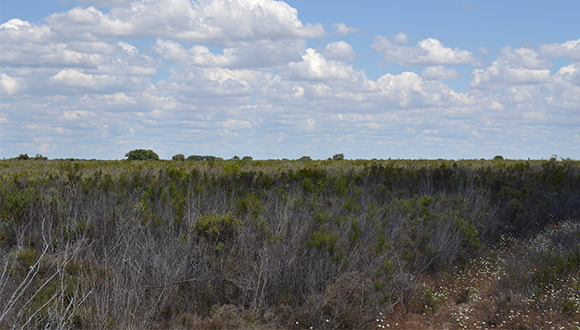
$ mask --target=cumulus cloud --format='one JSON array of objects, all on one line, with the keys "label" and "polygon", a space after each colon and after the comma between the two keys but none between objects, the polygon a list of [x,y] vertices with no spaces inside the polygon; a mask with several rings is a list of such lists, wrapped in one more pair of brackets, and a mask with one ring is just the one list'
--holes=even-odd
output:
[{"label": "cumulus cloud", "polygon": [[472,97],[464,93],[459,93],[450,88],[446,85],[439,81],[434,81],[424,80],[417,74],[413,72],[404,72],[398,75],[386,74],[379,78],[377,82],[381,90],[381,95],[383,99],[391,102],[395,102],[403,108],[413,107],[411,106],[422,108],[432,106],[467,106],[479,103]]},{"label": "cumulus cloud", "polygon": [[548,56],[569,58],[574,61],[580,61],[580,39],[576,40],[569,40],[563,43],[556,43],[544,45],[541,45],[540,50],[541,53]]},{"label": "cumulus cloud", "polygon": [[308,48],[302,57],[302,62],[290,62],[288,66],[293,70],[290,75],[291,79],[300,80],[304,79],[307,80],[333,81],[342,80],[348,80],[362,78],[361,73],[354,70],[351,65],[348,65],[343,62],[331,60],[327,61],[322,55],[312,48]]},{"label": "cumulus cloud", "polygon": [[188,50],[185,49],[181,43],[171,40],[157,39],[153,47],[153,51],[160,56],[174,64],[181,65],[194,65],[202,67],[224,67],[236,69],[249,68],[266,70],[284,66],[290,61],[299,60],[306,47],[306,42],[302,40],[283,41],[279,41],[268,43],[264,42],[248,43],[242,47],[224,48],[221,55],[212,53],[208,47],[201,45],[195,45]]},{"label": "cumulus cloud", "polygon": [[449,69],[442,66],[432,66],[424,69],[421,74],[421,77],[432,80],[453,79],[461,78],[461,75],[454,69]]},{"label": "cumulus cloud", "polygon": [[227,67],[232,65],[236,61],[235,50],[233,49],[224,49],[224,54],[220,55],[216,55],[210,52],[208,47],[200,45],[196,45],[188,50],[184,49],[181,44],[173,41],[158,39],[153,48],[154,52],[173,63],[181,65],[194,65],[202,67]]},{"label": "cumulus cloud", "polygon": [[541,57],[539,53],[535,51],[528,48],[521,48],[513,49],[509,46],[505,46],[507,47],[502,48],[500,54],[498,58],[507,63],[514,66],[521,67],[527,69],[532,69],[536,70],[543,69],[547,69],[551,67],[551,63],[545,59]]},{"label": "cumulus cloud", "polygon": [[200,42],[218,45],[226,45],[249,40],[279,40],[293,38],[319,38],[325,35],[322,24],[303,24],[298,18],[298,11],[284,2],[271,0],[240,0],[236,1],[222,0],[201,0],[197,2],[186,0],[150,0],[112,8],[107,14],[93,7],[84,8],[78,7],[63,13],[52,14],[46,20],[54,31],[70,36],[74,34],[87,36],[168,38],[193,42]]},{"label": "cumulus cloud", "polygon": [[346,61],[352,61],[358,59],[357,53],[353,49],[351,45],[343,41],[337,41],[339,42],[334,42],[327,44],[324,50],[324,56],[329,59],[333,60]]},{"label": "cumulus cloud", "polygon": [[510,85],[535,84],[546,83],[550,81],[550,71],[549,69],[550,63],[540,57],[538,53],[530,49],[525,48],[513,49],[510,47],[504,47],[496,60],[486,69],[475,69],[472,73],[474,77],[469,87],[473,88],[490,89],[495,89],[503,86]]},{"label": "cumulus cloud", "polygon": [[343,23],[334,23],[333,22],[332,27],[336,29],[335,34],[339,36],[345,36],[351,34],[355,34],[364,33],[365,31],[348,26]]},{"label": "cumulus cloud", "polygon": [[194,66],[188,68],[184,67],[172,68],[170,71],[170,76],[157,84],[159,91],[169,95],[173,95],[183,102],[190,103],[193,99],[195,104],[202,104],[223,103],[238,106],[248,102],[250,96],[257,93],[262,80],[265,79],[260,71],[250,70],[233,70],[224,68],[214,67],[203,68]]},{"label": "cumulus cloud", "polygon": [[477,58],[469,51],[456,48],[454,49],[445,47],[438,39],[430,38],[419,41],[416,46],[405,46],[408,40],[407,35],[400,33],[389,39],[383,36],[376,36],[371,47],[381,54],[386,62],[393,62],[405,66],[420,66],[445,65],[474,64],[478,62]]},{"label": "cumulus cloud", "polygon": [[7,29],[18,30],[24,27],[26,28],[30,28],[31,24],[27,21],[23,21],[17,18],[13,18],[15,19],[11,19],[5,23],[4,23],[0,25],[0,29]]},{"label": "cumulus cloud", "polygon": [[560,69],[553,77],[553,83],[549,86],[548,86],[550,93],[546,100],[549,105],[567,109],[572,109],[576,111],[580,108],[580,64],[574,63]]},{"label": "cumulus cloud", "polygon": [[0,86],[3,92],[3,94],[10,95],[11,95],[15,94],[18,88],[18,82],[13,78],[4,73],[0,74]]},{"label": "cumulus cloud", "polygon": [[[465,144],[462,139],[486,140],[497,145],[514,126],[514,119],[536,126],[554,118],[551,113],[576,114],[580,106],[580,65],[573,62],[550,76],[551,56],[578,60],[578,41],[527,48],[505,47],[491,64],[474,71],[469,92],[458,92],[441,80],[461,78],[458,71],[447,66],[465,64],[481,65],[470,51],[444,46],[438,39],[427,38],[411,46],[407,34],[401,33],[388,38],[378,35],[371,46],[387,61],[406,66],[427,66],[420,72],[387,73],[377,79],[368,77],[358,64],[344,62],[358,60],[358,55],[346,41],[329,42],[318,50],[307,48],[307,39],[365,32],[338,22],[328,35],[320,24],[306,24],[298,19],[297,10],[280,1],[268,0],[158,0],[138,1],[86,0],[97,7],[79,7],[50,16],[40,24],[13,19],[0,25],[1,58],[0,89],[2,96],[2,152],[41,149],[56,152],[58,156],[122,158],[125,151],[145,145],[171,154],[187,152],[178,148],[195,143],[195,149],[204,154],[231,153],[254,143],[263,154],[252,156],[289,157],[288,150],[330,150],[338,140],[348,150],[375,156],[377,150],[391,151],[398,146],[403,154],[409,156],[414,144]],[[152,48],[131,41],[139,38],[152,38]],[[486,48],[480,48],[481,53],[493,56]],[[117,155],[112,155],[110,149],[123,150]],[[173,141],[173,148],[161,141]],[[77,141],[86,145],[76,149]],[[155,76],[161,68],[164,75]]]}]

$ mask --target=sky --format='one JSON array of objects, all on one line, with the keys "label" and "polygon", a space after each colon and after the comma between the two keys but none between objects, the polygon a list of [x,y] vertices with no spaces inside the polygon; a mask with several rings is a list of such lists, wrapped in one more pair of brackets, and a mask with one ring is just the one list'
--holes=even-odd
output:
[{"label": "sky", "polygon": [[121,159],[132,149],[152,149],[164,160],[176,155],[212,155],[225,158],[251,156],[255,159],[295,159],[305,155],[321,160],[342,152],[347,159],[480,159],[500,155],[512,159],[580,158],[580,1],[460,0],[425,1],[265,0],[19,0],[0,3],[0,158],[42,154],[48,158]]}]

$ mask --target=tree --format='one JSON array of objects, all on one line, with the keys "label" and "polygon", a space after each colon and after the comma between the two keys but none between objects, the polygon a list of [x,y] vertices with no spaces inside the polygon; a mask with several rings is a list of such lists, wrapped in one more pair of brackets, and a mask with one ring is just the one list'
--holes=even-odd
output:
[{"label": "tree", "polygon": [[172,160],[177,161],[183,161],[185,160],[185,156],[182,154],[177,154],[172,157]]},{"label": "tree", "polygon": [[29,155],[28,157],[27,153],[23,154],[21,154],[16,158],[19,160],[27,160],[29,159]]},{"label": "tree", "polygon": [[136,149],[126,153],[125,157],[127,157],[129,161],[130,160],[159,160],[159,156],[154,152],[151,150],[140,149]]},{"label": "tree", "polygon": [[344,160],[344,154],[342,153],[337,154],[333,155],[333,160]]},{"label": "tree", "polygon": [[494,158],[494,160],[504,160],[504,157],[500,155],[496,155]]}]

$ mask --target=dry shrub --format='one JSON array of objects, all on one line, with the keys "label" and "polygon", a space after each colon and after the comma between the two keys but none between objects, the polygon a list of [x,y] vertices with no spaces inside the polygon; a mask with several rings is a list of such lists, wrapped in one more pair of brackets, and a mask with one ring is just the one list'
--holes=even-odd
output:
[{"label": "dry shrub", "polygon": [[373,313],[370,309],[370,305],[374,291],[370,280],[365,275],[358,272],[349,272],[343,274],[332,284],[328,288],[323,307],[324,315],[328,317],[328,320],[333,322],[333,327],[344,328],[362,328],[367,326],[373,317]]}]

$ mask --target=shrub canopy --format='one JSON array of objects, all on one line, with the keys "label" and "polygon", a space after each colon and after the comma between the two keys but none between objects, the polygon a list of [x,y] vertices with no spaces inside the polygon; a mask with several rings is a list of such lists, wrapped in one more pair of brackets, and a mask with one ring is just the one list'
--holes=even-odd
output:
[{"label": "shrub canopy", "polygon": [[151,150],[140,149],[136,149],[131,151],[130,151],[124,156],[127,157],[129,161],[130,160],[159,160],[159,156],[154,152]]}]

